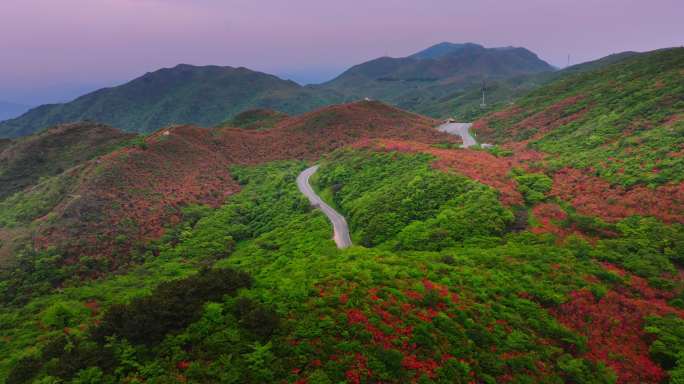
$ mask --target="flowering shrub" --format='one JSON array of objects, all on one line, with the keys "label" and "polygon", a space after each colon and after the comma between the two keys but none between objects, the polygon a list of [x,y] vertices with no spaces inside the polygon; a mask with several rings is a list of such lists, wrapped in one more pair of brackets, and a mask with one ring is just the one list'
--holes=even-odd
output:
[{"label": "flowering shrub", "polygon": [[561,323],[584,334],[588,341],[587,357],[595,361],[603,361],[617,373],[619,383],[659,383],[667,376],[664,370],[649,358],[649,340],[644,331],[644,321],[646,317],[656,315],[660,316],[677,312],[662,303],[633,298],[614,291],[609,291],[598,300],[590,290],[581,290],[570,293],[570,301],[551,311]]}]

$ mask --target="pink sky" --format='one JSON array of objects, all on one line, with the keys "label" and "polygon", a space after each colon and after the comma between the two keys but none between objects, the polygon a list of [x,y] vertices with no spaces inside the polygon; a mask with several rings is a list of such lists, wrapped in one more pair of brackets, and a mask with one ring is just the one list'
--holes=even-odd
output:
[{"label": "pink sky", "polygon": [[555,66],[564,66],[569,53],[573,64],[626,50],[641,51],[684,44],[684,6],[681,0],[470,0],[423,0],[419,1],[375,0],[328,1],[324,0],[0,0],[0,99],[24,102],[46,101],[51,98],[66,98],[80,91],[97,86],[118,84],[149,71],[182,63],[244,66],[305,82],[316,82],[329,79],[350,66],[382,55],[404,56],[441,41],[478,43],[488,46],[525,46]]}]

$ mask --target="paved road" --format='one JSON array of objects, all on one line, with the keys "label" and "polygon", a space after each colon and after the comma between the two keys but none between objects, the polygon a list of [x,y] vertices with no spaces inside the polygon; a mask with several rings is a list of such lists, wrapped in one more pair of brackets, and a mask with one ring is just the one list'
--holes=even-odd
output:
[{"label": "paved road", "polygon": [[309,178],[318,170],[319,166],[317,165],[304,170],[297,178],[297,184],[299,189],[309,200],[313,206],[320,209],[329,219],[332,222],[334,234],[334,240],[338,248],[342,249],[351,246],[352,244],[346,219],[323,201],[314,191],[310,185]]},{"label": "paved road", "polygon": [[457,135],[461,137],[463,141],[462,148],[467,148],[471,146],[475,146],[477,143],[470,133],[469,130],[473,123],[445,123],[436,128],[439,130],[453,135]]}]

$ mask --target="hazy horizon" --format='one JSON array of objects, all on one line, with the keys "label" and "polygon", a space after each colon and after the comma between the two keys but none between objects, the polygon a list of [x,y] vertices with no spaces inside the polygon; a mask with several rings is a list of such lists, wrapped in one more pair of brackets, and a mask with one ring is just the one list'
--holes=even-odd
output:
[{"label": "hazy horizon", "polygon": [[62,0],[57,4],[49,0],[4,0],[0,6],[0,13],[5,20],[0,25],[2,60],[0,64],[0,100],[31,105],[68,100],[97,88],[121,84],[150,71],[179,64],[242,66],[306,84],[329,80],[353,65],[382,56],[403,57],[443,41],[459,43],[472,42],[489,47],[512,45],[526,47],[557,68],[566,66],[568,53],[572,65],[628,50],[641,51],[683,45],[684,25],[679,19],[681,4],[674,0],[658,0],[647,4],[631,0],[578,1],[560,0],[553,1],[525,0],[511,4],[488,1],[475,3],[434,0],[418,4],[389,0],[379,0],[373,3],[350,1],[342,3],[302,0],[293,5],[271,0],[252,1],[114,0]]}]

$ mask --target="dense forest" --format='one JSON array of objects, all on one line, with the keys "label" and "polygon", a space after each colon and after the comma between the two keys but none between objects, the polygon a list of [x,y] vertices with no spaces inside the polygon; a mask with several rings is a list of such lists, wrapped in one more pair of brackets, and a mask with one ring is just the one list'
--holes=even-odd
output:
[{"label": "dense forest", "polygon": [[[515,229],[516,208],[500,204],[495,189],[458,175],[450,175],[430,168],[430,156],[342,149],[326,157],[315,183],[323,195],[349,216],[354,240],[363,246],[339,251],[329,239],[329,225],[322,214],[311,210],[292,182],[304,164],[292,162],[231,170],[244,188],[217,211],[201,206],[187,206],[184,220],[137,257],[142,263],[124,273],[89,283],[68,282],[52,293],[25,298],[37,290],[22,279],[4,284],[6,309],[2,311],[4,370],[8,383],[39,382],[168,382],[181,378],[193,382],[268,382],[276,380],[311,382],[486,382],[516,381],[577,382],[614,382],[618,374],[623,382],[656,382],[683,371],[672,351],[681,348],[684,300],[669,293],[679,284],[675,272],[684,251],[684,231],[679,224],[668,226],[651,219],[633,218],[614,224],[601,223],[601,230],[615,232],[615,237],[591,243],[579,235],[562,239]],[[542,183],[533,183],[534,201],[554,201]],[[587,322],[620,322],[621,327],[587,328]],[[32,255],[39,264],[49,263],[50,254]],[[559,226],[573,226],[581,217],[559,221]],[[648,333],[656,340],[649,346],[643,341]],[[28,304],[17,306],[19,297]]]},{"label": "dense forest", "polygon": [[[684,382],[684,192],[680,169],[684,127],[684,48],[630,56],[586,72],[571,73],[474,123],[474,134],[494,147],[462,149],[458,140],[431,128],[436,121],[373,102],[344,105],[293,118],[267,111],[245,113],[217,128],[174,127],[148,136],[130,136],[97,124],[86,149],[72,143],[87,126],[70,126],[0,145],[0,177],[16,173],[0,197],[0,380],[8,384],[183,383],[645,383]],[[348,220],[354,247],[336,249],[329,220],[297,190],[296,177],[313,163],[321,166],[310,181],[319,195]],[[63,156],[53,150],[66,136],[69,144]],[[49,240],[72,234],[76,244]]]}]

